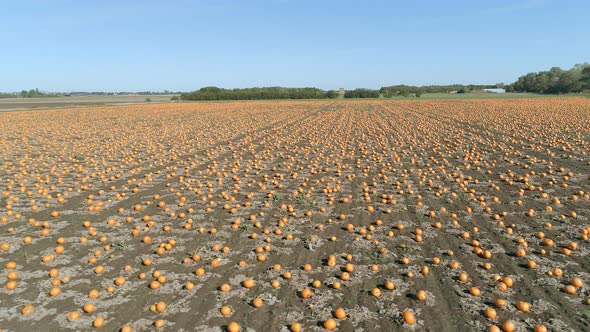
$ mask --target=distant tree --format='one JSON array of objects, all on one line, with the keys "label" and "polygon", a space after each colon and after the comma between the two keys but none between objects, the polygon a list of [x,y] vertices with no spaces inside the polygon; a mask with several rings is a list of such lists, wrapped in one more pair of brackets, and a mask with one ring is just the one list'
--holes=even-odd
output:
[{"label": "distant tree", "polygon": [[362,89],[358,89],[345,91],[344,98],[379,98],[380,94],[378,90]]},{"label": "distant tree", "polygon": [[380,94],[385,98],[391,98],[395,96],[394,92],[390,90],[384,89],[381,93],[381,89],[380,92]]},{"label": "distant tree", "polygon": [[[408,96],[412,95],[417,96],[418,92],[421,95],[425,93],[448,93],[452,91],[457,91],[465,87],[466,87],[470,90],[479,90],[487,88],[495,88],[502,83],[497,84],[487,85],[469,85],[467,86],[458,84],[444,85],[415,86],[405,85],[398,85],[383,87],[379,90],[381,94],[385,97],[400,96]],[[403,92],[405,90],[407,94]]]},{"label": "distant tree", "polygon": [[183,100],[250,100],[273,99],[318,99],[333,98],[337,97],[336,91],[325,91],[315,88],[295,88],[273,87],[250,88],[240,89],[224,89],[216,87],[205,87],[196,91],[188,93],[181,94],[180,98]]},{"label": "distant tree", "polygon": [[467,93],[471,92],[469,91],[471,90],[467,87],[463,87],[461,88],[456,92],[462,94]]},{"label": "distant tree", "polygon": [[18,96],[14,93],[10,93],[0,92],[0,98],[12,98]]},{"label": "distant tree", "polygon": [[221,92],[222,89],[218,87],[212,86],[207,86],[209,87],[204,87],[199,90],[199,92],[208,93],[216,93]]},{"label": "distant tree", "polygon": [[34,89],[30,89],[29,91],[23,90],[21,91],[20,96],[24,98],[44,97],[52,96],[56,96],[58,94],[47,94],[40,91],[38,90],[40,89],[36,88]]},{"label": "distant tree", "polygon": [[145,99],[145,102],[149,102],[148,103],[152,101],[149,97]]},{"label": "distant tree", "polygon": [[330,99],[334,99],[338,98],[338,92],[334,90],[329,90],[328,92],[327,90],[325,94],[326,98]]},{"label": "distant tree", "polygon": [[582,90],[583,85],[580,79],[579,75],[571,71],[565,71],[559,76],[554,89],[556,93],[565,93],[578,92]]},{"label": "distant tree", "polygon": [[571,71],[579,73],[583,73],[581,72],[586,68],[590,66],[590,63],[586,62],[584,63],[576,64],[571,70]]},{"label": "distant tree", "polygon": [[169,100],[174,101],[176,101],[180,99],[178,96],[174,96]]},{"label": "distant tree", "polygon": [[564,70],[558,67],[553,67],[548,71],[544,71],[533,73],[529,73],[518,78],[518,80],[506,87],[507,91],[522,92],[531,92],[545,94],[558,94],[576,92],[581,92],[587,82],[583,81],[585,76],[584,71],[590,66],[587,64],[579,64],[568,70]]},{"label": "distant tree", "polygon": [[587,65],[581,72],[581,76],[580,81],[584,84],[584,88],[589,89],[590,89],[590,65]]}]

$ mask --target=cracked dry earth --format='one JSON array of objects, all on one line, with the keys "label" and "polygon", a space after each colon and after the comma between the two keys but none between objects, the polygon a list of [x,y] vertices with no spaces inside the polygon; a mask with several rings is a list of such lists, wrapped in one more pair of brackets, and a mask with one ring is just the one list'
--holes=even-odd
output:
[{"label": "cracked dry earth", "polygon": [[323,331],[590,331],[590,266],[588,237],[590,230],[590,99],[574,98],[427,101],[283,101],[162,104],[2,113],[0,119],[0,327],[4,331],[75,331],[95,329],[109,331]]}]

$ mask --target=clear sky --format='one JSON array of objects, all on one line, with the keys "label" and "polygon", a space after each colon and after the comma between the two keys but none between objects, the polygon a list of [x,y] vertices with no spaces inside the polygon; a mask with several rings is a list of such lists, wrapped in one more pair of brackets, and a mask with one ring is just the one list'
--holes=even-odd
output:
[{"label": "clear sky", "polygon": [[192,90],[209,85],[231,88],[257,86],[315,86],[326,89],[365,87],[372,88],[402,83],[415,85],[461,83],[484,83],[511,82],[524,73],[548,69],[553,66],[568,68],[577,63],[590,61],[590,1],[546,0],[440,1],[257,0],[149,1],[50,0],[45,1],[7,0],[0,5],[0,92],[36,88],[45,91],[95,91]]}]

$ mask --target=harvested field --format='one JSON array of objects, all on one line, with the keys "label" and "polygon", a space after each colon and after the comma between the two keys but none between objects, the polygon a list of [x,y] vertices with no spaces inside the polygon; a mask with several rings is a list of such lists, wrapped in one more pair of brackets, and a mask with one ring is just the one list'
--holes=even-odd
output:
[{"label": "harvested field", "polygon": [[111,105],[134,104],[145,104],[148,97],[152,102],[156,102],[160,103],[169,102],[174,95],[106,95],[103,96],[81,96],[59,97],[27,98],[0,98],[0,112],[4,111],[23,110],[33,110],[53,108],[78,107],[98,105]]},{"label": "harvested field", "polygon": [[8,331],[106,330],[245,331],[440,331],[590,331],[590,156],[590,98],[538,98],[429,101],[298,101],[154,104],[0,113],[0,329]]}]

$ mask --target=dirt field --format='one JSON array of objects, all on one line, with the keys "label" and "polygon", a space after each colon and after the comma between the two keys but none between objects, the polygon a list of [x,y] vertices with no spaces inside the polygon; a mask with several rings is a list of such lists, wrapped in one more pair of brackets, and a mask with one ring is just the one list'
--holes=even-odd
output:
[{"label": "dirt field", "polygon": [[158,103],[169,102],[173,95],[157,95],[147,96],[119,95],[117,96],[83,96],[61,97],[33,98],[0,98],[0,111],[39,109],[73,107],[98,105],[140,104],[145,103],[146,98],[150,98],[152,102]]},{"label": "dirt field", "polygon": [[238,331],[312,331],[462,331],[590,331],[590,220],[590,99],[575,98],[426,101],[300,101],[203,103],[135,105],[1,113],[0,121],[0,329],[8,331],[102,330],[109,331]]}]

